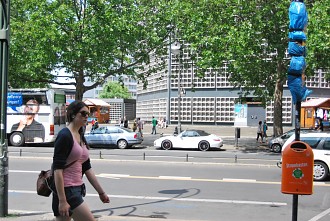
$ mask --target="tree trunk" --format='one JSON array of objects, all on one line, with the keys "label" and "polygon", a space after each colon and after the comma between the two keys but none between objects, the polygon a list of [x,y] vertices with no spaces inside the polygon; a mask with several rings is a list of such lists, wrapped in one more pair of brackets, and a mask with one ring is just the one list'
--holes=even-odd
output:
[{"label": "tree trunk", "polygon": [[84,81],[84,76],[83,71],[80,71],[79,75],[77,76],[76,77],[76,85],[75,100],[77,100],[82,101],[84,92],[86,91],[85,88],[84,83],[85,79]]},{"label": "tree trunk", "polygon": [[281,73],[285,72],[285,67],[283,63],[282,62],[278,62],[277,67],[277,78],[275,87],[274,98],[274,113],[273,128],[274,134],[273,134],[275,137],[280,135],[283,134],[283,122],[282,107],[283,87],[283,82],[284,80],[282,76],[281,78]]},{"label": "tree trunk", "polygon": [[276,84],[274,96],[274,117],[273,128],[274,134],[273,134],[275,137],[280,135],[283,134],[282,115],[282,105],[283,87],[283,81],[279,79],[276,82]]}]

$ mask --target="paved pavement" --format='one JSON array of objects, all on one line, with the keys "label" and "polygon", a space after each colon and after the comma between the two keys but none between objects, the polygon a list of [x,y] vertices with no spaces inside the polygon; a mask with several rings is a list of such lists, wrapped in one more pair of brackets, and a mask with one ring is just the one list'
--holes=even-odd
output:
[{"label": "paved pavement", "polygon": [[[256,135],[257,127],[240,127],[240,136],[243,138],[251,138],[249,139],[243,139],[246,141],[243,143],[240,142],[240,139],[238,139],[238,146],[231,144],[225,144],[223,148],[227,150],[247,151],[251,150],[256,151],[261,150],[265,150],[267,148],[265,143],[260,143],[255,141]],[[5,218],[0,218],[0,220],[15,221],[51,221],[55,220],[52,213],[35,212],[27,213],[23,211],[13,211],[9,209],[9,216]],[[187,129],[200,129],[220,136],[224,138],[235,138],[235,127],[231,126],[199,125],[182,125],[182,130]],[[152,217],[148,218],[144,218],[121,216],[102,216],[98,217],[95,217],[97,221],[105,221],[109,220],[114,221],[154,221],[161,221],[165,220]],[[176,125],[170,125],[166,128],[157,128],[157,133],[165,135],[173,134]],[[152,128],[150,124],[145,124],[143,132],[149,136]],[[273,133],[272,127],[268,127],[268,136],[271,136]],[[168,219],[166,221],[178,221],[180,220]],[[284,128],[284,132],[290,129],[292,128]],[[90,129],[90,125],[88,125],[87,130],[88,132]],[[190,220],[193,221],[199,221],[197,220]]]}]

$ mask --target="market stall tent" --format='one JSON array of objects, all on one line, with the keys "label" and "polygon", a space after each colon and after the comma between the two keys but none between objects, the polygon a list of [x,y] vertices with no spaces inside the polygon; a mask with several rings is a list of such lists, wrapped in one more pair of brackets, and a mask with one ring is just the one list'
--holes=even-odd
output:
[{"label": "market stall tent", "polygon": [[96,118],[97,119],[99,123],[108,123],[109,121],[109,114],[110,104],[109,104],[104,101],[100,99],[87,99],[83,102],[88,106],[90,113],[90,119]]},{"label": "market stall tent", "polygon": [[315,128],[315,124],[317,120],[317,118],[322,118],[324,126],[325,127],[329,127],[329,119],[328,114],[330,110],[330,98],[318,98],[314,99],[310,99],[305,102],[301,102],[301,127],[304,128]]}]

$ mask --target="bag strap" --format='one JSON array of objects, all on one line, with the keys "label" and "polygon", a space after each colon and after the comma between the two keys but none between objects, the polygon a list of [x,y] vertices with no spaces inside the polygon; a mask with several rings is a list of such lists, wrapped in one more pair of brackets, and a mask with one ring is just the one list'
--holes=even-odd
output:
[{"label": "bag strap", "polygon": [[78,161],[79,160],[76,160],[72,162],[64,167],[63,169],[65,169],[69,167],[74,164],[74,163]]}]

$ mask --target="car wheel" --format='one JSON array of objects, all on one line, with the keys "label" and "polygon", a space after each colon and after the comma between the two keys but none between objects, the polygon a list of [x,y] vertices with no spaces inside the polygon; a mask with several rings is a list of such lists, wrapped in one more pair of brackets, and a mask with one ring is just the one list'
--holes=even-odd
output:
[{"label": "car wheel", "polygon": [[172,144],[171,141],[167,140],[163,140],[165,141],[162,141],[161,146],[164,150],[170,150],[172,148]]},{"label": "car wheel", "polygon": [[328,166],[325,163],[317,161],[315,162],[314,163],[314,180],[316,181],[320,181],[325,180],[328,176],[329,170]]},{"label": "car wheel", "polygon": [[25,142],[24,138],[24,134],[20,132],[15,132],[11,134],[10,137],[10,141],[11,145],[16,146],[22,146]]},{"label": "car wheel", "polygon": [[277,144],[273,144],[272,147],[273,152],[278,153],[280,153],[282,148],[282,146],[280,144],[276,143]]},{"label": "car wheel", "polygon": [[117,145],[119,149],[123,149],[127,148],[128,144],[127,145],[127,141],[122,139],[123,140],[119,140],[117,143]]},{"label": "car wheel", "polygon": [[198,145],[199,150],[204,151],[205,151],[209,150],[210,146],[210,144],[206,141],[201,141]]}]

